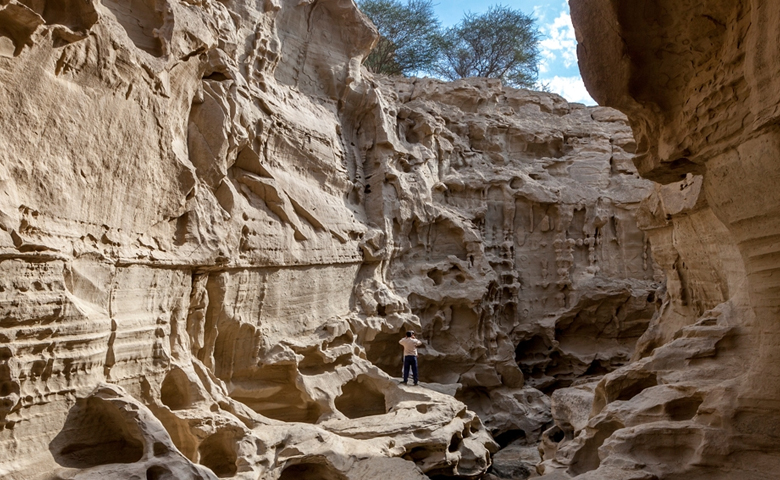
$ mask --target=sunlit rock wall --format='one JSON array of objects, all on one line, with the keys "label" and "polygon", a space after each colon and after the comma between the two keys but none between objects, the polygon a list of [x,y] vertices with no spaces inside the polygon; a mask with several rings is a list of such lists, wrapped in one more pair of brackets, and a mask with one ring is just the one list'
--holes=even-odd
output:
[{"label": "sunlit rock wall", "polygon": [[[635,146],[623,116],[613,110],[570,105],[554,95],[511,90],[483,80],[453,84],[375,79],[361,71],[361,61],[376,40],[376,33],[351,0],[180,0],[84,1],[6,0],[0,4],[0,474],[10,478],[238,478],[417,479],[439,475],[474,477],[484,474],[498,445],[522,437],[533,443],[551,419],[547,391],[591,381],[627,362],[662,297],[662,284],[645,236],[632,217],[652,186],[637,177],[630,160]],[[421,363],[425,387],[398,387],[401,331],[416,328],[427,343]],[[655,339],[669,334],[658,326]]]},{"label": "sunlit rock wall", "polygon": [[592,408],[581,422],[585,408],[559,414],[556,429],[546,438],[544,471],[555,478],[608,479],[694,479],[776,478],[780,464],[778,448],[780,384],[778,377],[779,291],[777,278],[780,201],[777,185],[780,136],[777,131],[780,54],[777,41],[780,18],[776,3],[762,0],[682,2],[660,0],[629,2],[571,0],[572,16],[577,32],[581,70],[592,96],[602,104],[618,108],[628,115],[638,143],[636,163],[641,176],[660,182],[637,215],[652,242],[654,258],[668,275],[668,294],[657,318],[640,341],[634,363],[609,374],[589,392]]},{"label": "sunlit rock wall", "polygon": [[[536,441],[543,425],[541,403],[548,400],[539,394],[607,373],[630,361],[637,340],[646,330],[662,292],[663,276],[655,269],[646,235],[637,228],[635,214],[641,200],[653,191],[650,183],[639,178],[631,160],[636,145],[624,117],[614,110],[570,104],[555,95],[502,88],[498,81],[470,80],[445,83],[433,80],[385,80],[381,92],[390,100],[397,134],[390,144],[377,141],[367,152],[367,164],[379,167],[369,177],[366,203],[383,194],[384,222],[392,222],[393,252],[383,274],[420,320],[424,337],[428,342],[422,357],[423,379],[447,384],[460,383],[457,396],[476,410],[494,435]],[[380,335],[367,349],[368,359],[392,374],[401,368],[394,334]]]}]

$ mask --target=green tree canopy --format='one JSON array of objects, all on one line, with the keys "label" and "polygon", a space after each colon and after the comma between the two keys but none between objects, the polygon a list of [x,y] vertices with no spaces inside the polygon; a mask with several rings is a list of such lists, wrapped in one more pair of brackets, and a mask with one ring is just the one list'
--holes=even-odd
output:
[{"label": "green tree canopy", "polygon": [[540,34],[532,18],[516,10],[500,5],[489,8],[486,13],[479,15],[470,13],[457,25],[447,30],[444,35],[444,40],[440,59],[433,70],[437,74],[450,80],[475,76],[501,79],[506,84],[518,87],[533,88],[538,76],[539,48]]},{"label": "green tree canopy", "polygon": [[439,58],[441,43],[440,25],[434,13],[432,0],[406,0],[405,4],[399,0],[361,0],[357,3],[361,9],[371,20],[377,28],[381,36],[378,44],[365,60],[364,64],[371,72],[395,75],[410,75],[430,70]]}]

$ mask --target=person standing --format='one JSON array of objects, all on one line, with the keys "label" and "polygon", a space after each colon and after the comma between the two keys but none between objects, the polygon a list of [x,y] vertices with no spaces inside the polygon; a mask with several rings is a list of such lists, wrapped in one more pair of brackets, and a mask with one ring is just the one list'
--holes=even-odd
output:
[{"label": "person standing", "polygon": [[414,332],[408,330],[405,337],[398,342],[403,346],[404,352],[403,381],[400,383],[407,384],[410,368],[411,368],[413,376],[414,385],[418,385],[418,373],[417,348],[424,344],[416,338]]}]

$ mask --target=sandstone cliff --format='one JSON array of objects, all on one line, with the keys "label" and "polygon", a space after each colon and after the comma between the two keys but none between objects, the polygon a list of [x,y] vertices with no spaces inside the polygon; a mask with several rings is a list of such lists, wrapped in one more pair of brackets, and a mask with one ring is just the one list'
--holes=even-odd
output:
[{"label": "sandstone cliff", "polygon": [[[513,90],[482,80],[454,83],[371,78],[359,66],[377,34],[351,0],[167,0],[97,1],[5,0],[0,5],[0,475],[12,478],[305,478],[422,478],[439,475],[473,477],[485,473],[499,444],[536,442],[551,419],[548,393],[562,387],[579,388],[628,362],[662,298],[663,278],[634,219],[640,200],[653,191],[629,162],[636,146],[623,116],[610,109],[570,105],[554,95]],[[400,331],[418,328],[427,344],[422,360],[424,388],[398,387]],[[639,352],[671,335],[663,320],[656,319]],[[671,228],[662,222],[650,235],[665,239]]]},{"label": "sandstone cliff", "polygon": [[[366,164],[381,166],[369,179],[368,205],[381,193],[383,221],[392,222],[392,252],[383,274],[421,322],[423,336],[430,341],[423,354],[425,380],[461,386],[455,395],[477,411],[494,436],[535,441],[546,421],[546,397],[539,394],[607,373],[630,360],[636,342],[655,312],[663,277],[655,271],[646,236],[637,227],[634,215],[640,201],[652,191],[649,183],[639,179],[630,161],[635,144],[622,116],[613,110],[570,105],[557,96],[502,88],[496,81],[461,81],[449,84],[431,80],[386,80],[379,93],[392,101],[390,113],[397,134],[391,144],[374,144],[366,151]],[[367,347],[367,357],[390,374],[399,370],[400,366],[395,333],[378,335]]]},{"label": "sandstone cliff", "polygon": [[[780,213],[777,184],[778,128],[778,10],[775,2],[762,0],[685,2],[666,1],[624,2],[571,0],[572,16],[578,33],[580,65],[591,94],[602,104],[618,108],[628,115],[638,142],[636,164],[641,175],[661,183],[640,208],[638,218],[650,237],[655,259],[668,275],[668,295],[659,315],[639,343],[634,363],[609,374],[593,388],[560,390],[552,396],[556,427],[546,434],[544,471],[551,478],[606,479],[777,479],[778,463],[778,400],[780,393],[777,370],[778,334],[777,226]],[[575,398],[580,399],[578,408],[567,408]]]}]

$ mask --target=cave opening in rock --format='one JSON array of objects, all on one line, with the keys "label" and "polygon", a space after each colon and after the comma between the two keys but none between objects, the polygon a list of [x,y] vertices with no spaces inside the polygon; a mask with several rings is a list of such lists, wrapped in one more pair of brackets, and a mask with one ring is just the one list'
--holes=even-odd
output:
[{"label": "cave opening in rock", "polygon": [[518,343],[515,352],[515,360],[526,378],[535,378],[542,377],[549,358],[552,347],[544,336],[535,335]]},{"label": "cave opening in rock", "polygon": [[664,413],[673,421],[684,421],[692,419],[697,414],[699,407],[703,402],[703,398],[698,395],[688,397],[684,397],[673,400],[664,405]]},{"label": "cave opening in rock", "polygon": [[163,466],[159,465],[155,465],[147,469],[146,474],[146,480],[167,480],[175,478],[171,470]]},{"label": "cave opening in rock", "polygon": [[198,448],[200,458],[199,463],[209,468],[220,478],[233,477],[237,471],[236,461],[237,457],[235,446],[234,434],[228,430],[222,430],[205,439]]},{"label": "cave opening in rock", "polygon": [[625,427],[618,422],[605,422],[599,425],[594,435],[586,438],[583,447],[575,452],[571,465],[568,472],[576,476],[598,468],[601,461],[598,451],[606,439],[616,431]]},{"label": "cave opening in rock", "polygon": [[503,448],[516,441],[521,440],[526,438],[526,432],[522,430],[510,430],[494,436],[494,440]]},{"label": "cave opening in rock", "polygon": [[313,462],[305,463],[299,463],[285,467],[279,477],[279,480],[349,480],[346,476],[337,470],[323,459],[323,463],[317,463]]},{"label": "cave opening in rock", "polygon": [[61,466],[73,468],[85,468],[114,463],[134,463],[142,458],[144,449],[141,432],[136,424],[124,418],[121,412],[111,403],[96,397],[90,397],[85,400],[80,400],[71,410],[61,431],[49,444],[49,448],[56,462]]},{"label": "cave opening in rock", "polygon": [[[619,390],[616,391],[617,395],[613,400],[622,401],[626,401],[630,400],[641,392],[658,384],[657,377],[653,374],[647,374],[638,378],[637,378],[632,381],[620,386]],[[614,389],[617,386],[613,386]]]},{"label": "cave opening in rock", "polygon": [[365,375],[361,375],[342,386],[342,394],[335,399],[335,405],[338,410],[350,419],[355,419],[375,415],[382,415],[387,413],[386,399],[384,394],[376,385],[374,380]]},{"label": "cave opening in rock", "polygon": [[173,368],[166,376],[161,386],[161,400],[163,404],[167,406],[172,410],[180,410],[188,408],[192,404],[192,400],[189,388],[189,380],[184,372],[177,368]]},{"label": "cave opening in rock", "polygon": [[298,371],[295,365],[265,365],[260,368],[246,371],[242,373],[241,377],[235,377],[231,383],[231,397],[247,406],[260,414],[273,419],[288,422],[316,423],[323,412],[322,407],[297,388],[296,381]]},{"label": "cave opening in rock", "polygon": [[456,434],[454,435],[453,435],[450,442],[448,446],[448,451],[452,453],[457,452],[460,447],[461,447],[463,443],[463,439],[461,435],[460,434]]}]

